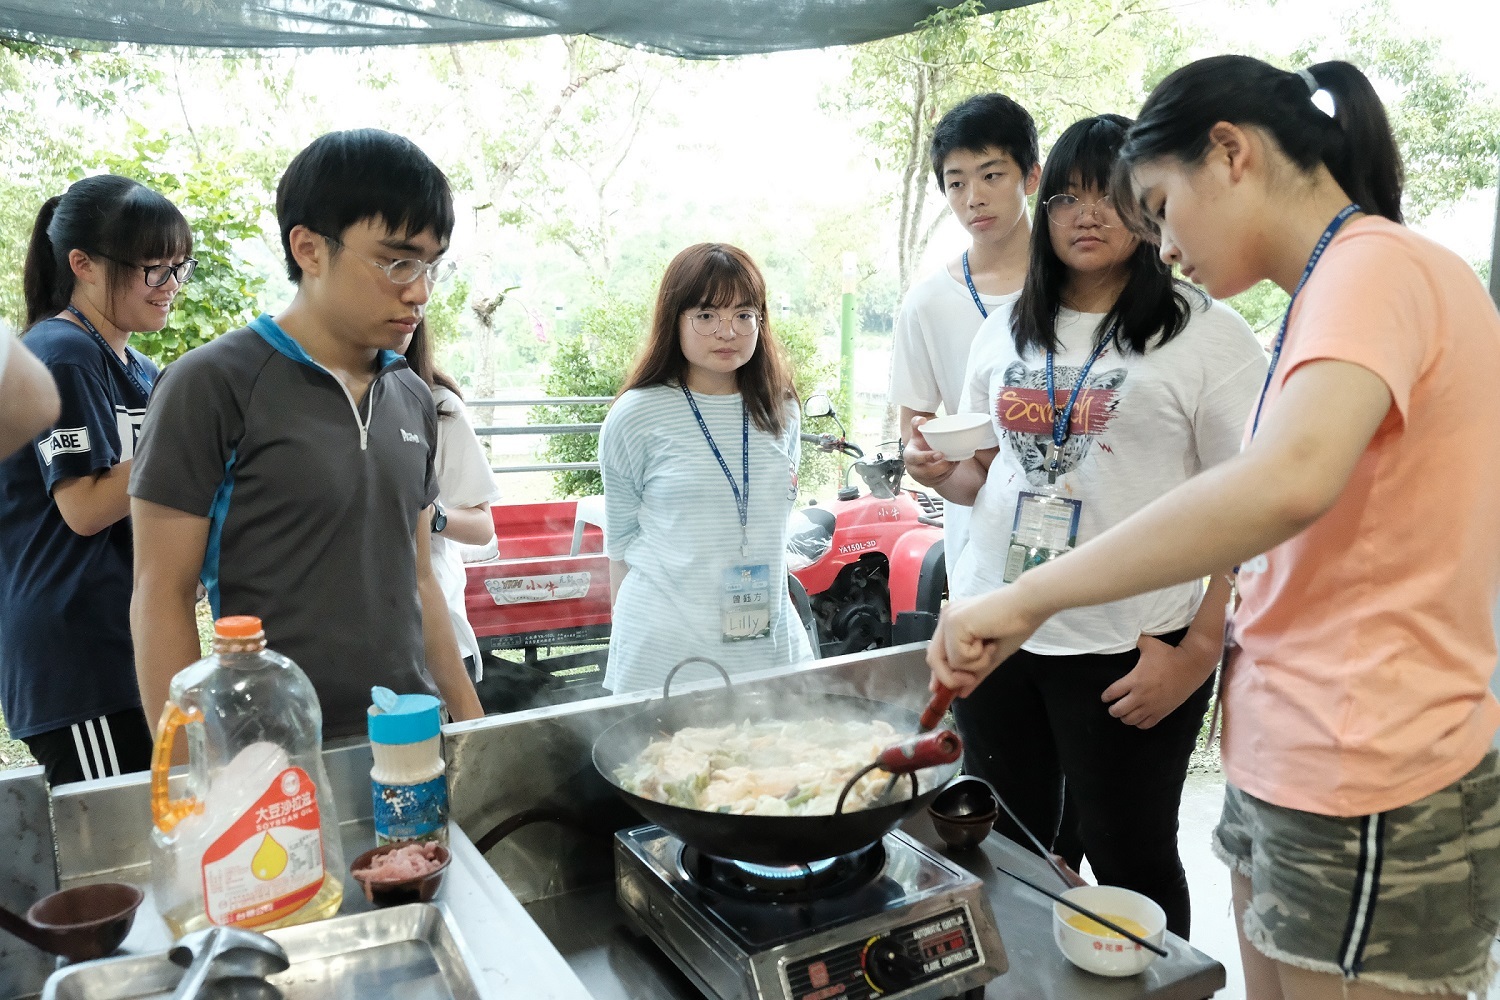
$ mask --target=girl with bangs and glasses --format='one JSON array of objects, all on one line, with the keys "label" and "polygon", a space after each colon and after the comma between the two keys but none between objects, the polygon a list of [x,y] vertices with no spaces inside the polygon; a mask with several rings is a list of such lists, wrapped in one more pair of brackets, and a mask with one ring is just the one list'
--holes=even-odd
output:
[{"label": "girl with bangs and glasses", "polygon": [[[919,417],[905,453],[908,472],[952,501],[973,506],[969,540],[950,576],[955,601],[1011,586],[1036,567],[1102,533],[1187,478],[1232,456],[1266,366],[1263,352],[1240,316],[1176,281],[1151,248],[1125,228],[1115,208],[1109,178],[1131,122],[1115,114],[1077,121],[1060,136],[1043,169],[1038,196],[1045,221],[1033,230],[1029,268],[1021,295],[986,319],[971,350],[964,411],[987,414],[998,444],[963,461],[949,461],[923,439]],[[1188,888],[1177,848],[1177,814],[1188,762],[1210,700],[1228,587],[1199,580],[1056,617],[954,708],[970,769],[991,781],[1025,825],[1076,867],[1080,845],[1099,881],[1141,891],[1163,906],[1171,931],[1186,937],[1191,923]],[[1065,795],[1078,829],[1060,830]],[[1002,831],[1023,844],[1025,836],[1014,828]]]},{"label": "girl with bangs and glasses", "polygon": [[[786,559],[788,517],[796,500],[801,418],[789,368],[769,326],[765,280],[747,253],[727,244],[705,243],[686,248],[670,263],[660,286],[650,330],[633,369],[602,426],[599,449],[606,513],[605,537],[611,568],[613,619],[605,686],[615,693],[660,686],[670,668],[688,656],[708,657],[732,673],[773,668],[812,659],[808,640],[788,594]],[[697,666],[683,670],[681,679],[707,675]]]},{"label": "girl with bangs and glasses", "polygon": [[150,764],[151,742],[136,683],[128,616],[132,585],[132,537],[126,488],[141,422],[159,370],[128,343],[132,333],[163,329],[174,299],[194,270],[191,229],[177,207],[159,194],[125,177],[101,175],[79,181],[41,206],[25,263],[26,346],[46,365],[58,386],[62,411],[55,425],[26,448],[0,463],[0,703],[12,734],[25,741],[53,784],[143,770]]},{"label": "girl with bangs and glasses", "polygon": [[1495,372],[1500,369],[1500,314],[1468,262],[1402,224],[1403,165],[1387,116],[1371,80],[1349,63],[1332,61],[1291,72],[1242,55],[1197,60],[1166,77],[1148,98],[1119,156],[1116,191],[1158,244],[1159,257],[1220,297],[1270,279],[1292,298],[1271,343],[1271,373],[1255,386],[1238,454],[1162,497],[1089,544],[998,591],[947,607],[928,658],[937,680],[964,695],[1008,671],[995,664],[1076,608],[1122,602],[1233,568],[1239,596],[1223,679],[1225,800],[1211,846],[1229,867],[1247,994],[1257,1000],[1487,995],[1500,919],[1500,706],[1490,688],[1497,658],[1492,612],[1500,586],[1500,450]]}]

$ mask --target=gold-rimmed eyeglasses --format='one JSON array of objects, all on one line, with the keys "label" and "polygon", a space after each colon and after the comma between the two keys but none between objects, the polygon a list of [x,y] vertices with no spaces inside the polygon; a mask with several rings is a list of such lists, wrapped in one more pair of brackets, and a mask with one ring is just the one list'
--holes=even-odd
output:
[{"label": "gold-rimmed eyeglasses", "polygon": [[[691,310],[688,315],[692,329],[701,336],[712,336],[717,334],[723,326],[723,319],[717,311],[706,309]],[[737,336],[750,336],[758,331],[760,319],[758,311],[748,309],[740,309],[735,311],[729,320],[730,330]]]},{"label": "gold-rimmed eyeglasses", "polygon": [[350,249],[337,238],[320,233],[325,240],[340,247],[350,254],[382,271],[394,285],[409,285],[425,275],[430,286],[436,285],[455,274],[457,263],[449,258],[430,262],[412,258],[395,260],[388,264],[382,264]]},{"label": "gold-rimmed eyeglasses", "polygon": [[1049,220],[1054,224],[1062,226],[1072,226],[1080,222],[1086,212],[1091,212],[1100,226],[1106,228],[1112,228],[1120,224],[1120,218],[1112,200],[1108,196],[1086,204],[1072,194],[1060,193],[1048,199],[1044,205]]}]

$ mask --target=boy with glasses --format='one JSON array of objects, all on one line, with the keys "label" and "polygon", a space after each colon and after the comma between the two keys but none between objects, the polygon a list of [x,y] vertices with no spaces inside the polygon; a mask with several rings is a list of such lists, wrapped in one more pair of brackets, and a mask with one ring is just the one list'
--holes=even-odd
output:
[{"label": "boy with glasses", "polygon": [[462,662],[428,555],[438,489],[434,468],[437,416],[429,390],[397,352],[421,320],[432,285],[453,271],[444,255],[454,222],[451,194],[444,174],[410,140],[374,129],[332,133],[316,140],[293,160],[277,189],[277,212],[288,272],[298,289],[290,307],[187,353],[164,374],[146,416],[130,485],[136,534],[135,589],[131,618],[143,705],[152,721],[159,717],[172,676],[199,656],[193,608],[200,579],[217,616],[248,613],[264,619],[269,647],[297,661],[319,691],[326,737],[363,735],[371,685],[440,695],[454,720],[477,718],[483,713]]},{"label": "boy with glasses", "polygon": [[[1019,293],[1026,275],[1031,227],[1025,200],[1035,191],[1040,175],[1038,139],[1033,119],[1022,106],[1002,94],[989,93],[972,96],[948,111],[935,127],[930,153],[934,176],[956,219],[971,237],[969,249],[908,289],[895,325],[890,400],[900,408],[900,437],[909,438],[914,417],[931,418],[939,409],[956,414],[963,397],[965,369],[974,338],[987,315]],[[945,559],[951,571],[967,538],[969,508],[949,503],[945,509]]]}]

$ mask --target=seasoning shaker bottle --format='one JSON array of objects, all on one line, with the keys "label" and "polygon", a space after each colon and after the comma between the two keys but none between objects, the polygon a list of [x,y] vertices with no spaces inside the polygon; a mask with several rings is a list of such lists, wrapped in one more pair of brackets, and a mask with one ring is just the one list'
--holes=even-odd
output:
[{"label": "seasoning shaker bottle", "polygon": [[441,750],[439,698],[426,694],[398,695],[386,687],[372,687],[372,704],[368,711],[367,722],[374,763],[371,776],[376,846],[411,840],[430,840],[447,844],[449,806],[446,767]]}]

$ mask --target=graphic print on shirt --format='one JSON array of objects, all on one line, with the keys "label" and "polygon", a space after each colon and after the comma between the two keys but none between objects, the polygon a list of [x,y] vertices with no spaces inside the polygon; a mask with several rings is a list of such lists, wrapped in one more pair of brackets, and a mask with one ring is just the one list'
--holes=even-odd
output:
[{"label": "graphic print on shirt", "polygon": [[120,462],[128,461],[133,458],[137,440],[140,433],[146,412],[144,407],[127,407],[117,404],[115,408],[116,426],[120,444]]},{"label": "graphic print on shirt", "polygon": [[[1047,483],[1046,450],[1052,439],[1053,409],[1048,398],[1045,367],[1030,368],[1019,360],[1006,367],[994,404],[994,414],[1012,451],[1019,458],[1031,486],[1041,486]],[[1102,372],[1091,372],[1071,415],[1068,437],[1060,452],[1057,474],[1062,475],[1076,469],[1097,439],[1112,421],[1122,395],[1120,390],[1128,375],[1124,367]],[[1080,367],[1058,365],[1053,372],[1058,406],[1065,407],[1081,371]]]}]

